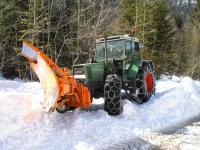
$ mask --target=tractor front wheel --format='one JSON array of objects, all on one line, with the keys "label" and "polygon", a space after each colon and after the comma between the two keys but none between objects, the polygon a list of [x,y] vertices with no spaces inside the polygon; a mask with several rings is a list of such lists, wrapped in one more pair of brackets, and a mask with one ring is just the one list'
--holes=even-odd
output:
[{"label": "tractor front wheel", "polygon": [[123,111],[123,102],[121,98],[120,92],[122,87],[120,79],[117,74],[111,74],[106,77],[104,88],[104,96],[105,100],[104,109],[109,115],[114,116],[121,114]]}]

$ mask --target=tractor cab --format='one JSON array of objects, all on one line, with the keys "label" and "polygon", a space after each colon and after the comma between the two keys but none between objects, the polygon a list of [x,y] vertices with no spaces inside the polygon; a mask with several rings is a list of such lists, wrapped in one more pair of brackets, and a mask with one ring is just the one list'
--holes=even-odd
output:
[{"label": "tractor cab", "polygon": [[113,36],[106,38],[101,38],[96,40],[96,55],[95,59],[97,62],[106,61],[107,58],[108,62],[110,60],[118,60],[131,59],[131,58],[142,46],[142,44],[139,44],[139,40],[136,38],[131,37],[128,35],[122,35],[118,36]]},{"label": "tractor cab", "polygon": [[[136,71],[132,68],[134,67],[133,64],[138,64],[138,66],[141,61],[140,62],[139,49],[143,48],[143,44],[138,42],[140,41],[136,38],[128,35],[121,35],[117,36],[112,36],[105,38],[100,38],[96,40],[96,53],[95,57],[94,62],[99,63],[104,63],[105,69],[105,75],[112,73],[116,73],[122,80],[126,80],[129,78],[133,78],[131,77],[136,75]],[[133,70],[135,71],[131,71],[131,70]]]}]

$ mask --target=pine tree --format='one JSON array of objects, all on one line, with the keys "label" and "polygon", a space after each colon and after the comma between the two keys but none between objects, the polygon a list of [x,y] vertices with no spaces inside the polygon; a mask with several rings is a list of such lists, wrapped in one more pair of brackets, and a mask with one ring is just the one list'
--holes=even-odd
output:
[{"label": "pine tree", "polygon": [[191,77],[196,79],[200,79],[200,58],[199,60],[200,54],[200,34],[199,36],[200,28],[200,0],[197,0],[196,3],[196,4],[191,14],[190,22],[187,33],[187,52],[189,56],[188,59],[188,66],[186,72],[187,75],[191,76]]},{"label": "pine tree", "polygon": [[1,27],[0,34],[0,39],[1,67],[0,66],[1,70],[0,71],[7,77],[12,78],[16,76],[17,76],[18,72],[17,67],[14,65],[17,65],[18,61],[17,62],[18,53],[17,49],[18,41],[18,35],[19,33],[18,28],[18,24],[19,24],[18,20],[20,16],[21,9],[22,5],[27,1],[21,1],[21,4],[20,1],[21,0],[17,1],[7,0],[2,0],[0,3],[0,19],[0,29]]},{"label": "pine tree", "polygon": [[[151,1],[145,0],[138,1],[140,0],[131,1],[133,0],[124,0],[122,4],[122,24],[125,24],[124,27],[127,31],[128,28],[134,27],[134,28],[137,32],[134,34],[145,44],[146,48],[143,50],[141,52],[142,57],[148,59],[153,59],[153,60],[159,67],[160,74],[161,73],[170,72],[174,72],[171,70],[173,70],[171,66],[176,66],[175,60],[176,54],[176,52],[172,49],[174,32],[173,31],[172,20],[170,16],[170,11],[168,6],[165,0],[155,0]],[[174,62],[170,63],[166,60],[174,60],[172,61]]]},{"label": "pine tree", "polygon": [[154,37],[150,36],[148,37],[150,42],[151,41],[152,41],[148,46],[152,49],[156,50],[155,51],[155,53],[152,57],[155,62],[156,64],[157,62],[159,66],[158,69],[161,74],[164,73],[172,73],[172,66],[174,66],[173,57],[175,55],[173,51],[172,52],[173,38],[174,34],[169,11],[169,8],[165,0],[157,0],[155,4],[156,6],[153,11],[153,19],[155,26],[155,30]]}]

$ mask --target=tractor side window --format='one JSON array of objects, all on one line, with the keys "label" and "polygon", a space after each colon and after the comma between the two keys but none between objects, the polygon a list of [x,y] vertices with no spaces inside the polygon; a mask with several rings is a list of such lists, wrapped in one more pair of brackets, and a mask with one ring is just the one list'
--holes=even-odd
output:
[{"label": "tractor side window", "polygon": [[111,46],[113,47],[109,47],[108,50],[108,57],[111,58],[120,58],[123,54],[123,49],[121,49],[115,46]]},{"label": "tractor side window", "polygon": [[132,52],[134,55],[135,51],[135,44],[136,43],[132,42]]},{"label": "tractor side window", "polygon": [[100,60],[104,60],[105,58],[105,48],[103,44],[99,44],[97,47],[96,52],[96,59]]},{"label": "tractor side window", "polygon": [[125,51],[127,59],[128,58],[132,55],[132,49],[131,42],[127,42],[126,45]]},{"label": "tractor side window", "polygon": [[[107,41],[107,51],[108,59],[119,59],[123,58],[123,56],[125,52],[125,40],[114,40],[112,41]],[[100,61],[105,60],[105,43],[103,42],[101,43],[97,43],[96,46],[96,57],[95,57],[97,61]],[[129,49],[130,52],[130,42],[129,45],[128,44],[127,49]]]}]

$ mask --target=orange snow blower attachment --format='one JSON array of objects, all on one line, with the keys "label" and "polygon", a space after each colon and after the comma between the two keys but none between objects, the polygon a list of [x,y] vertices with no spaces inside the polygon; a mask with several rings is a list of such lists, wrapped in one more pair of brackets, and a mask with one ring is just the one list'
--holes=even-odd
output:
[{"label": "orange snow blower attachment", "polygon": [[41,83],[44,90],[45,97],[43,102],[45,109],[46,110],[50,112],[53,111],[59,106],[65,105],[75,107],[85,108],[89,107],[90,103],[91,103],[90,98],[90,93],[87,87],[80,83],[77,83],[73,76],[70,74],[70,70],[66,68],[62,69],[57,66],[49,57],[40,50],[29,43],[24,41],[22,49],[21,54],[25,57],[30,61],[30,65],[38,77]]}]

